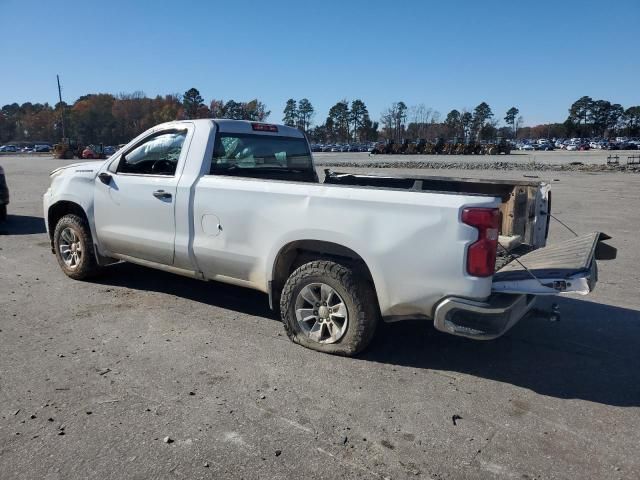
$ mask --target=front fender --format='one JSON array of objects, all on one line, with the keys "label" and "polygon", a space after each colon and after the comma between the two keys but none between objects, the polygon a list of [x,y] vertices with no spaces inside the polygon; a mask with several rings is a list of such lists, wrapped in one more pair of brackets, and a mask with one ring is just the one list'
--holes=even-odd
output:
[{"label": "front fender", "polygon": [[61,202],[69,202],[78,205],[84,212],[87,218],[88,222],[94,242],[100,251],[94,216],[94,186],[95,172],[86,172],[92,175],[62,175],[53,179],[51,187],[45,192],[43,201],[45,222],[51,239],[54,226],[49,224],[49,213],[52,207]]}]

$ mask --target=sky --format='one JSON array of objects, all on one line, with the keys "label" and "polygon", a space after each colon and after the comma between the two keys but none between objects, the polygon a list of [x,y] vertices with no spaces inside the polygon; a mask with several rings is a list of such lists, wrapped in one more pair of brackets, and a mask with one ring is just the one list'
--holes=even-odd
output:
[{"label": "sky", "polygon": [[87,93],[128,93],[141,90],[149,96],[183,92],[195,86],[208,104],[213,99],[247,101],[257,97],[272,111],[269,121],[279,122],[287,98],[308,98],[316,108],[315,123],[323,123],[329,108],[342,98],[364,100],[374,121],[392,102],[403,101],[409,106],[422,103],[444,115],[453,108],[470,110],[485,100],[501,121],[508,107],[517,106],[526,126],[565,120],[570,103],[584,95],[628,106],[640,104],[640,0],[602,1],[579,0],[534,1],[452,0],[445,1],[409,0],[239,1],[89,0],[0,0],[0,105],[27,101],[54,104],[57,100],[56,74],[60,74],[64,99],[68,104]]}]

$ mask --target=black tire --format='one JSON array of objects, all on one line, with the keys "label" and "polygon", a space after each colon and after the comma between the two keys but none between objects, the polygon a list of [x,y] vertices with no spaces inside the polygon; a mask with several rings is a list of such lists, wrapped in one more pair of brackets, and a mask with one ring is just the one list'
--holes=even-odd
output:
[{"label": "black tire", "polygon": [[[100,270],[96,260],[90,228],[85,219],[73,214],[69,214],[62,217],[56,225],[54,232],[54,249],[57,261],[65,274],[71,278],[78,280],[83,280],[95,276]],[[77,240],[75,243],[80,244],[80,254],[75,265],[71,266],[66,263],[62,255],[60,247],[61,242],[66,242],[62,236],[63,232],[68,229],[72,230]]]},{"label": "black tire", "polygon": [[0,206],[0,222],[5,222],[7,219],[7,205],[5,204],[1,205]]},{"label": "black tire", "polygon": [[[376,296],[373,287],[365,276],[348,266],[325,260],[319,260],[306,263],[293,272],[286,282],[282,290],[280,304],[281,316],[287,335],[293,342],[311,349],[327,353],[348,356],[353,356],[364,350],[373,338],[379,318],[379,310]],[[329,286],[337,293],[346,307],[347,313],[347,327],[343,335],[334,343],[323,343],[313,340],[303,331],[296,317],[296,299],[306,285],[321,283]]]}]

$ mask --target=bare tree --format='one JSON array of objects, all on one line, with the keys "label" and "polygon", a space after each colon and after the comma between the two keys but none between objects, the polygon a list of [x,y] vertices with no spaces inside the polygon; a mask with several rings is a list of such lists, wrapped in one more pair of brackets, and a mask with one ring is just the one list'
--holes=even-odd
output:
[{"label": "bare tree", "polygon": [[422,103],[417,105],[410,107],[409,112],[410,123],[414,124],[415,131],[418,138],[425,138],[426,132],[430,117],[432,113],[432,109],[427,107]]}]

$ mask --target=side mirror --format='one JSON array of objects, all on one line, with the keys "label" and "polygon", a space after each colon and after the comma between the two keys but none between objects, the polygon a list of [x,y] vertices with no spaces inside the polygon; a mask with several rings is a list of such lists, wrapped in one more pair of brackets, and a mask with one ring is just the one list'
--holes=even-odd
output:
[{"label": "side mirror", "polygon": [[99,174],[98,177],[105,185],[109,185],[111,181],[112,177],[109,173],[103,172]]}]

